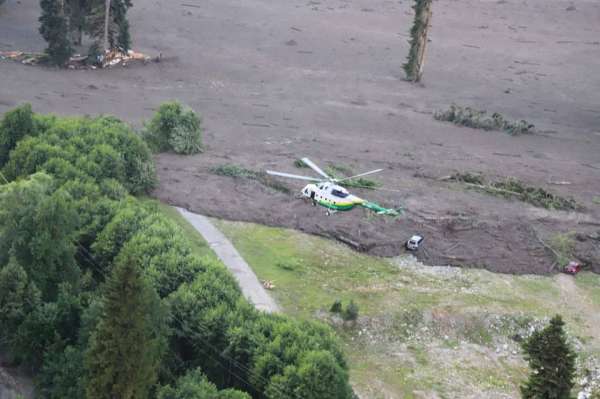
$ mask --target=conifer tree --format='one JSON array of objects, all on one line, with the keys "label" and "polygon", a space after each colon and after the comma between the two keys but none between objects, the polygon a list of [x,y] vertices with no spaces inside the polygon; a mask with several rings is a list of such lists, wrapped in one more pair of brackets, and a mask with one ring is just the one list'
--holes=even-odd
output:
[{"label": "conifer tree", "polygon": [[523,346],[531,371],[529,378],[521,388],[522,398],[527,399],[569,399],[575,371],[575,361],[576,355],[566,341],[566,336],[563,329],[564,323],[560,316],[556,315],[545,329],[534,332],[530,338],[524,342]]},{"label": "conifer tree", "polygon": [[39,31],[48,45],[46,52],[49,57],[51,63],[55,65],[62,66],[68,61],[73,52],[69,39],[69,29],[67,19],[65,15],[65,7],[64,0],[40,0],[40,4],[42,13],[39,19],[40,25]]},{"label": "conifer tree", "polygon": [[413,25],[410,32],[410,46],[409,55],[406,63],[402,65],[408,80],[415,82],[419,82],[422,76],[426,45],[428,40],[427,36],[432,14],[431,8],[432,0],[415,0],[415,4],[413,7],[415,14]]},{"label": "conifer tree", "polygon": [[86,29],[91,36],[96,39],[97,43],[102,44],[104,50],[110,50],[118,47],[125,51],[129,50],[131,45],[131,39],[129,31],[129,24],[126,17],[127,10],[132,6],[131,0],[91,0],[91,12],[87,21]]},{"label": "conifer tree", "polygon": [[144,399],[149,397],[149,390],[156,381],[160,359],[165,347],[165,314],[157,294],[148,283],[138,265],[130,257],[118,260],[105,286],[102,313],[96,329],[90,339],[90,345],[86,355],[86,362],[88,377],[86,392],[87,399]]}]

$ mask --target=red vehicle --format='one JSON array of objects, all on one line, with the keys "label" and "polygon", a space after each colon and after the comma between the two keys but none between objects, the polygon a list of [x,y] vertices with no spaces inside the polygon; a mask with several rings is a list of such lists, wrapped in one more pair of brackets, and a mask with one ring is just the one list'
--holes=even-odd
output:
[{"label": "red vehicle", "polygon": [[578,273],[581,269],[581,264],[575,261],[571,261],[563,270],[563,272],[567,274],[574,275]]}]

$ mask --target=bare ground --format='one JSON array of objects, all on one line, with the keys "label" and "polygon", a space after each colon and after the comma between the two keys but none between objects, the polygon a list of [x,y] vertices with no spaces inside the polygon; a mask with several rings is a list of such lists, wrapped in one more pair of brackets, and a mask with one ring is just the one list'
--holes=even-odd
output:
[{"label": "bare ground", "polygon": [[[262,0],[192,0],[181,3],[138,1],[130,12],[135,49],[153,55],[163,53],[162,63],[99,71],[61,71],[0,61],[0,113],[26,100],[38,111],[65,114],[113,114],[138,125],[163,101],[179,98],[204,116],[206,153],[186,158],[167,153],[157,156],[160,185],[154,194],[163,201],[211,216],[283,226],[357,242],[362,250],[385,256],[398,255],[407,236],[419,232],[427,238],[419,258],[428,263],[480,267],[508,273],[548,273],[556,270],[551,252],[541,244],[557,233],[580,232],[576,255],[600,273],[600,242],[585,237],[600,230],[600,73],[600,4],[594,1],[486,0],[436,1],[424,85],[412,85],[402,81],[401,65],[407,52],[407,36],[412,14],[409,1],[367,0],[276,1]],[[379,178],[387,189],[375,192],[358,190],[358,194],[389,206],[404,205],[408,210],[404,218],[368,217],[362,210],[325,217],[324,212],[253,181],[211,175],[209,167],[232,162],[260,171],[267,168],[295,172],[291,161],[305,155],[320,164],[345,164],[357,172],[380,167],[387,169]],[[579,212],[550,211],[468,190],[437,179],[457,171],[480,171],[491,177],[514,176],[562,195],[574,197],[584,208]],[[432,120],[432,112],[453,103],[494,111],[515,119],[525,118],[537,126],[538,134],[518,137],[458,127]],[[0,50],[42,50],[44,45],[37,32],[38,3],[34,0],[7,0],[0,8]],[[301,184],[286,182],[292,190],[300,190]]]}]

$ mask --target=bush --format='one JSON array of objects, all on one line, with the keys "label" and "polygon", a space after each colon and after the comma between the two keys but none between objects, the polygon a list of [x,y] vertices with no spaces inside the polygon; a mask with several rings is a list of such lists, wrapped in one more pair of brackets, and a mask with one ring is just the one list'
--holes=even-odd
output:
[{"label": "bush", "polygon": [[489,117],[485,110],[477,110],[470,107],[463,107],[452,104],[448,110],[444,111],[438,111],[433,114],[436,120],[452,122],[457,125],[486,130],[499,130],[504,131],[512,135],[516,135],[534,132],[535,126],[525,120],[515,121],[506,120],[500,113],[494,113]]},{"label": "bush", "polygon": [[330,312],[335,313],[341,313],[342,311],[342,302],[339,300],[335,300],[330,309]]},{"label": "bush", "polygon": [[19,141],[11,152],[3,171],[9,180],[27,176],[39,170],[44,170],[50,173],[61,183],[76,178],[84,179],[90,177],[99,183],[104,179],[116,179],[133,194],[148,192],[156,183],[155,172],[151,154],[146,145],[127,125],[113,117],[83,118],[39,118],[35,117],[33,134]]},{"label": "bush", "polygon": [[160,152],[172,150],[177,153],[184,154],[192,154],[200,152],[202,148],[202,138],[201,119],[196,115],[194,111],[181,105],[179,102],[169,102],[162,104],[150,122],[145,127],[143,134],[144,137],[153,150]]},{"label": "bush", "polygon": [[351,300],[348,305],[343,311],[342,316],[344,320],[349,321],[353,321],[357,319],[359,314],[359,308],[357,304],[355,304],[353,300]]},{"label": "bush", "polygon": [[34,131],[33,113],[30,104],[24,104],[16,108],[5,113],[0,124],[0,168],[8,161],[9,153],[16,145],[19,140],[28,135],[32,135]]}]

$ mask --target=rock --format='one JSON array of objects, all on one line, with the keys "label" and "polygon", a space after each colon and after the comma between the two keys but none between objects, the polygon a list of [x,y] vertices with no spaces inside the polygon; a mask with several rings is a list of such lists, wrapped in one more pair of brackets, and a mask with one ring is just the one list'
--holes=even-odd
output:
[{"label": "rock", "polygon": [[16,399],[21,396],[16,382],[12,376],[7,373],[4,369],[0,367],[0,398],[5,399]]}]

